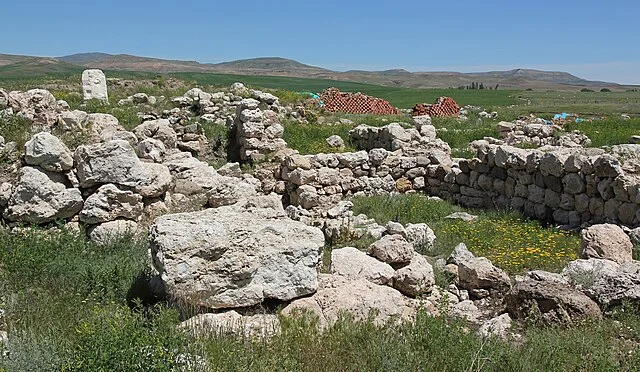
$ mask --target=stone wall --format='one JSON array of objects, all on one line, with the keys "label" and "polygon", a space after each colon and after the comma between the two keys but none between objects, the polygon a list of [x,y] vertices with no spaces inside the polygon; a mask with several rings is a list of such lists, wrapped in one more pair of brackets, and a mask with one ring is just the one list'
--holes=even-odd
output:
[{"label": "stone wall", "polygon": [[[525,215],[557,224],[565,224],[577,227],[585,223],[611,222],[631,226],[640,225],[640,183],[632,163],[622,164],[618,158],[599,149],[550,147],[533,150],[527,150],[504,145],[480,144],[475,159],[453,159],[443,156],[442,151],[424,151],[418,156],[407,156],[407,150],[390,151],[380,148],[350,153],[289,156],[282,164],[279,176],[292,203],[311,210],[329,206],[339,199],[353,195],[419,191],[472,208],[520,209]],[[626,154],[636,151],[626,144]]]}]

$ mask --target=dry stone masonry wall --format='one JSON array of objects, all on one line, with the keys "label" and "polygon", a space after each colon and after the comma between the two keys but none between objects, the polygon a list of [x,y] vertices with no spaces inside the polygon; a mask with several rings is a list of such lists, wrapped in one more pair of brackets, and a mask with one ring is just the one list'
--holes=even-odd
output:
[{"label": "dry stone masonry wall", "polygon": [[[380,148],[350,153],[291,156],[282,163],[280,175],[292,203],[307,208],[321,208],[350,195],[418,191],[449,200],[471,208],[491,208],[520,210],[529,216],[549,222],[577,227],[582,224],[609,222],[632,226],[640,225],[640,183],[631,160],[623,166],[619,159],[599,149],[549,147],[536,150],[527,150],[509,146],[485,143],[480,145],[475,159],[451,159],[445,151],[437,148],[424,150],[415,155],[401,148],[394,151]],[[388,132],[380,129],[384,139]]]}]

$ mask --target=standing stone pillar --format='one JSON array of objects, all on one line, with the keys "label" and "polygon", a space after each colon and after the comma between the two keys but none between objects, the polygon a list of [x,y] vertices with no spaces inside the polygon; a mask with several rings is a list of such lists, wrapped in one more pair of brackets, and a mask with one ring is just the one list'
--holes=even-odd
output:
[{"label": "standing stone pillar", "polygon": [[83,71],[82,78],[83,94],[83,98],[85,101],[93,99],[97,99],[107,103],[108,101],[106,78],[105,74],[101,70],[97,69],[90,69]]}]

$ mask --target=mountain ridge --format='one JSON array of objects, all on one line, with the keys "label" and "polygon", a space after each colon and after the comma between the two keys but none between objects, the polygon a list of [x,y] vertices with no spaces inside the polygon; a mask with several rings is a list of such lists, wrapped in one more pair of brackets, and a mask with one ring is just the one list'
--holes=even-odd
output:
[{"label": "mountain ridge", "polygon": [[598,81],[590,81],[562,71],[547,71],[523,68],[518,68],[505,71],[495,71],[464,73],[452,71],[410,72],[400,68],[378,71],[351,70],[347,71],[335,71],[302,63],[291,59],[280,57],[261,57],[217,63],[202,63],[195,61],[173,60],[124,54],[111,54],[98,52],[72,54],[55,58],[0,54],[0,66],[24,63],[28,60],[33,62],[39,59],[43,61],[57,60],[71,70],[70,65],[81,67],[131,71],[149,71],[162,73],[177,72],[194,72],[251,75],[284,76],[306,78],[321,78],[342,81],[349,81],[398,87],[415,88],[453,88],[469,86],[473,83],[483,83],[486,88],[498,86],[504,89],[545,89],[568,90],[585,88],[596,89],[606,88],[622,90],[637,86]]}]

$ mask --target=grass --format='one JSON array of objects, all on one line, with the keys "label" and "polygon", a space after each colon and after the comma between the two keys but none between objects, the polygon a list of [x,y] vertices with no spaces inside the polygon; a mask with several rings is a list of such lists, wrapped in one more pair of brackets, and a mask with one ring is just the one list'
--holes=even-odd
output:
[{"label": "grass", "polygon": [[[350,143],[349,131],[355,126],[348,124],[320,125],[303,124],[290,122],[284,124],[284,140],[288,143],[290,147],[298,151],[302,154],[335,153],[337,151],[356,151],[355,147]],[[345,148],[340,150],[330,147],[327,143],[325,139],[332,135],[338,135],[345,141]]]},{"label": "grass", "polygon": [[[466,370],[507,371],[570,370],[635,370],[639,367],[640,318],[636,309],[630,307],[614,314],[611,319],[580,324],[573,328],[541,328],[534,326],[518,331],[525,337],[517,343],[494,339],[482,339],[470,332],[467,324],[444,316],[434,317],[420,310],[414,323],[392,322],[377,327],[371,320],[358,321],[345,314],[338,322],[323,332],[318,331],[316,320],[308,316],[282,318],[282,332],[270,339],[252,338],[222,334],[199,337],[182,332],[175,327],[182,319],[180,310],[163,304],[152,305],[142,312],[141,302],[131,300],[130,290],[136,287],[137,277],[147,272],[146,243],[126,237],[101,248],[85,241],[84,233],[62,228],[49,230],[31,229],[16,233],[0,230],[3,248],[0,252],[0,308],[5,310],[0,327],[9,332],[8,354],[0,353],[0,371],[58,370],[65,371],[159,371],[182,370],[241,371],[297,371]],[[397,209],[403,222],[418,218],[431,221],[459,208],[441,202],[429,208],[423,203],[412,209],[410,200],[401,200]]]},{"label": "grass", "polygon": [[579,123],[572,123],[565,126],[565,130],[569,131],[578,130],[588,136],[592,141],[591,146],[595,147],[610,146],[619,144],[630,143],[632,135],[640,135],[640,118],[624,119],[618,116],[599,120],[587,121]]},{"label": "grass", "polygon": [[422,253],[432,256],[447,256],[459,242],[464,242],[472,253],[489,258],[494,264],[510,273],[520,273],[527,270],[540,269],[559,272],[569,261],[577,259],[579,247],[579,237],[574,234],[552,228],[543,228],[538,221],[526,220],[513,213],[502,212],[468,211],[480,217],[473,222],[445,219],[448,214],[464,210],[447,202],[430,200],[420,195],[409,195],[387,196],[353,197],[354,214],[364,213],[382,225],[391,220],[403,223],[427,223],[434,231],[437,238],[432,251]]}]

